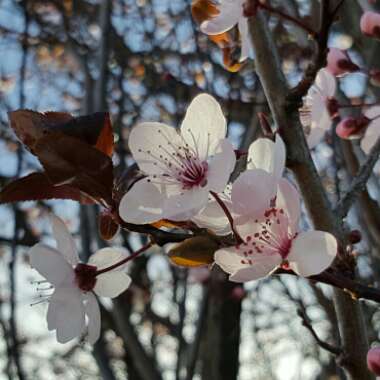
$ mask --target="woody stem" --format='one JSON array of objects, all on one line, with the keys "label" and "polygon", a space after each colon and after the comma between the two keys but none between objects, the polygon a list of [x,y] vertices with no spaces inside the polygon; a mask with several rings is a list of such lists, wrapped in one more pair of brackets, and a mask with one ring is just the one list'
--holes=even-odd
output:
[{"label": "woody stem", "polygon": [[210,193],[222,209],[224,212],[228,220],[231,227],[231,229],[237,241],[237,243],[241,243],[244,242],[244,241],[234,226],[234,221],[232,216],[230,212],[225,204],[222,200],[218,195],[218,194],[212,191],[210,191]]},{"label": "woody stem", "polygon": [[132,260],[148,249],[153,246],[154,243],[150,242],[149,243],[145,245],[141,248],[129,256],[122,260],[110,266],[97,271],[96,270],[95,276],[99,275],[101,274],[112,270]]}]

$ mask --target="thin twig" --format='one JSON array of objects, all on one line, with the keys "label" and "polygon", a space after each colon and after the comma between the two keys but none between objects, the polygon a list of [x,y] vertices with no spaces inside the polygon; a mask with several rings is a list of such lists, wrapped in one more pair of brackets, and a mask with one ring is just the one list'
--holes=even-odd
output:
[{"label": "thin twig", "polygon": [[302,319],[302,322],[303,326],[307,328],[310,332],[319,346],[332,354],[337,356],[342,354],[343,352],[342,348],[334,346],[326,342],[321,340],[318,336],[311,323],[306,313],[305,309],[300,307],[297,311],[298,316]]},{"label": "thin twig", "polygon": [[236,239],[238,244],[242,243],[244,241],[236,229],[235,229],[233,217],[232,216],[226,205],[224,203],[220,198],[216,192],[210,191],[210,195],[211,194],[222,209],[226,216],[228,220],[231,227],[231,229]]},{"label": "thin twig", "polygon": [[342,218],[346,216],[349,210],[360,194],[366,187],[367,182],[371,175],[374,167],[379,158],[380,154],[380,137],[371,149],[368,156],[366,160],[359,169],[357,174],[352,182],[350,187],[339,203],[336,210],[340,218]]},{"label": "thin twig", "polygon": [[296,25],[307,32],[308,34],[314,38],[317,36],[317,32],[307,25],[300,20],[290,15],[285,13],[279,9],[273,7],[266,3],[257,2],[258,7],[264,9],[270,13],[277,15],[278,17],[286,20]]}]

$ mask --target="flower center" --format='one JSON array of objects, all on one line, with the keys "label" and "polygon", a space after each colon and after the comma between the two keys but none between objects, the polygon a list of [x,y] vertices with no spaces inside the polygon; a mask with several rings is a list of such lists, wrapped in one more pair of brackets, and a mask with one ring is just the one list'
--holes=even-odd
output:
[{"label": "flower center", "polygon": [[183,189],[190,189],[195,186],[199,186],[203,187],[207,185],[207,177],[208,163],[204,161],[203,162],[199,161],[196,157],[190,157],[183,161],[183,166],[182,170],[178,171],[177,175],[177,179],[182,185]]},{"label": "flower center", "polygon": [[292,242],[295,237],[289,230],[289,220],[283,209],[273,207],[265,211],[263,220],[254,220],[258,225],[256,232],[245,237],[245,242],[235,247],[247,258],[242,260],[242,264],[250,264],[254,263],[250,256],[260,254],[268,255],[279,254],[284,261],[287,257],[291,248]]},{"label": "flower center", "polygon": [[80,263],[75,267],[74,271],[75,273],[75,281],[78,287],[83,291],[88,292],[86,291],[91,291],[95,287],[96,281],[97,267],[91,265]]},{"label": "flower center", "polygon": [[[165,134],[163,130],[159,129],[158,132],[163,138],[164,143],[159,144],[156,152],[139,150],[140,153],[145,153],[154,165],[162,170],[162,174],[157,174],[151,175],[148,181],[160,184],[180,184],[183,190],[189,190],[195,186],[199,186],[203,187],[207,185],[207,178],[208,164],[206,160],[201,158],[198,149],[196,139],[189,128],[188,131],[192,137],[194,146],[190,146],[181,135],[179,143],[171,140]],[[206,157],[209,155],[207,151]]]}]

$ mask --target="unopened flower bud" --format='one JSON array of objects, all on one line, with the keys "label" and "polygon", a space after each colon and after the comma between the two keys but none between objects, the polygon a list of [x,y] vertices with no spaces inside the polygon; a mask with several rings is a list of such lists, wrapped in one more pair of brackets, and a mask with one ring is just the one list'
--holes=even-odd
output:
[{"label": "unopened flower bud", "polygon": [[339,118],[339,104],[337,100],[335,98],[331,97],[326,100],[326,106],[328,111],[331,118],[331,119],[335,119]]},{"label": "unopened flower bud", "polygon": [[361,137],[365,131],[370,121],[366,116],[362,115],[358,117],[346,117],[340,121],[336,128],[336,133],[340,138],[345,139],[353,139]]},{"label": "unopened flower bud", "polygon": [[354,72],[360,70],[360,69],[356,64],[352,62],[346,51],[335,48],[330,48],[327,57],[327,67],[326,67],[329,72],[335,76],[340,76],[345,74]]},{"label": "unopened flower bud", "polygon": [[380,376],[380,347],[376,347],[370,349],[367,354],[367,365],[370,371],[371,371],[375,374]]},{"label": "unopened flower bud", "polygon": [[251,17],[256,15],[258,8],[258,0],[246,0],[244,4],[243,5],[243,15],[246,17]]},{"label": "unopened flower bud", "polygon": [[373,86],[380,87],[380,70],[378,69],[372,69],[371,71],[370,69],[369,75],[370,81]]},{"label": "unopened flower bud", "polygon": [[98,223],[99,233],[103,240],[110,240],[115,236],[119,229],[119,226],[115,221],[111,213],[107,210],[105,210],[100,213],[98,217]]},{"label": "unopened flower bud", "polygon": [[231,290],[231,291],[230,295],[232,299],[236,301],[240,301],[246,297],[246,292],[244,288],[240,285],[236,286]]},{"label": "unopened flower bud", "polygon": [[380,39],[380,14],[375,12],[367,11],[362,16],[360,22],[360,26],[362,33],[370,37],[374,37],[375,38]]},{"label": "unopened flower bud", "polygon": [[349,233],[348,238],[351,244],[356,244],[360,242],[362,238],[361,232],[358,230],[353,230]]}]

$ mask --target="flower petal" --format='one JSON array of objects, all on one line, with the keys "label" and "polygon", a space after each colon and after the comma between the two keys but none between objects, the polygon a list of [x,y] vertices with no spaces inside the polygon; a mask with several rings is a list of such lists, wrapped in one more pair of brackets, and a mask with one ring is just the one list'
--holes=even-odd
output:
[{"label": "flower petal", "polygon": [[119,206],[119,212],[122,219],[128,223],[141,224],[151,223],[152,222],[157,221],[163,218],[163,208],[166,197],[161,192],[158,186],[152,183],[146,177],[134,184],[130,190],[123,196]]},{"label": "flower petal", "polygon": [[188,108],[184,119],[181,126],[181,135],[188,145],[197,153],[201,160],[205,160],[209,156],[213,155],[219,146],[220,140],[226,138],[227,128],[226,121],[219,103],[211,96],[207,94],[201,94],[194,98]]},{"label": "flower petal", "polygon": [[79,259],[74,240],[68,230],[64,222],[59,218],[51,213],[50,218],[52,224],[53,234],[56,240],[57,244],[57,250],[62,253],[65,258],[67,262],[74,266],[79,262]]},{"label": "flower petal", "polygon": [[248,170],[242,173],[235,182],[232,187],[231,197],[233,212],[234,212],[240,215],[249,215],[253,217],[260,215],[263,211],[269,207],[271,198],[272,200],[276,194],[277,188],[277,181],[274,176],[261,169],[255,169],[253,170]]},{"label": "flower petal", "polygon": [[245,268],[239,270],[232,274],[229,278],[230,281],[237,282],[244,282],[251,281],[267,277],[270,274],[280,265],[281,261],[281,257],[278,255],[274,255],[270,256],[263,256],[260,258],[256,258],[253,260],[253,264]]},{"label": "flower petal", "polygon": [[[223,236],[231,233],[231,228],[228,220],[224,212],[220,206],[215,200],[211,200],[203,210],[198,214],[192,218],[192,221],[202,228],[206,228],[212,230],[215,234]],[[232,205],[230,201],[224,201],[225,205],[231,210]]]},{"label": "flower petal", "polygon": [[248,20],[247,18],[243,17],[244,18],[240,18],[238,22],[238,26],[240,34],[241,44],[241,51],[240,62],[241,62],[248,58],[253,56],[253,50],[249,35]]},{"label": "flower petal", "polygon": [[291,269],[301,276],[306,277],[321,273],[331,265],[335,258],[337,253],[337,242],[334,236],[329,233],[321,231],[307,231],[299,234],[294,240],[289,254],[287,258]]},{"label": "flower petal", "polygon": [[207,177],[207,188],[213,191],[218,192],[222,192],[225,188],[227,184],[231,174],[234,169],[236,161],[236,156],[232,144],[226,139],[220,140],[220,146],[221,152],[216,153],[214,157],[210,160],[208,168]]},{"label": "flower petal", "polygon": [[287,180],[284,178],[279,181],[278,190],[276,200],[276,207],[283,209],[288,216],[289,223],[290,229],[291,234],[297,233],[299,220],[301,213],[301,208],[300,197],[299,193],[295,187]]},{"label": "flower petal", "polygon": [[364,113],[364,114],[367,118],[372,119],[376,118],[380,116],[380,106],[371,106],[373,107],[369,107]]},{"label": "flower petal", "polygon": [[44,244],[38,243],[29,250],[30,264],[35,269],[49,282],[56,287],[64,283],[66,284],[73,283],[75,275],[72,267],[58,251]]},{"label": "flower petal", "polygon": [[124,272],[119,270],[120,271],[112,271],[101,274],[97,276],[97,280],[94,289],[95,293],[100,296],[113,298],[116,297],[123,292],[130,286],[131,282],[131,278],[128,274]]},{"label": "flower petal", "polygon": [[[89,257],[88,264],[96,266],[98,270],[100,270],[115,264],[128,257],[127,251],[122,248],[107,247],[99,250]],[[125,266],[122,265],[113,270],[124,270]]]},{"label": "flower petal", "polygon": [[100,336],[101,326],[101,317],[99,305],[97,300],[93,293],[87,293],[83,296],[86,301],[84,305],[85,309],[85,313],[88,317],[87,332],[87,339],[90,344],[94,344],[98,340]]},{"label": "flower petal", "polygon": [[248,152],[248,158],[247,169],[260,169],[264,170],[273,175],[278,179],[282,176],[285,165],[286,153],[286,149],[283,140],[278,134],[276,137],[276,141],[274,142],[266,138],[260,138],[250,145]]},{"label": "flower petal", "polygon": [[47,315],[48,329],[51,330],[56,330],[57,341],[61,343],[65,343],[77,337],[81,336],[85,329],[85,314],[81,290],[74,287],[67,288],[57,287],[50,299]]},{"label": "flower petal", "polygon": [[231,274],[241,269],[246,267],[246,264],[242,264],[242,257],[238,253],[238,251],[234,248],[224,248],[215,252],[214,257],[215,263],[219,265],[225,272]]},{"label": "flower petal", "polygon": [[233,27],[243,15],[243,7],[242,9],[243,1],[241,0],[225,0],[221,2],[219,10],[221,12],[216,16],[209,20],[205,21],[201,24],[201,28],[202,32],[210,35],[214,35],[222,33],[227,31]]},{"label": "flower petal", "polygon": [[368,154],[375,143],[380,136],[380,119],[376,119],[376,120],[370,123],[365,133],[365,134],[360,143],[360,145],[363,151],[367,154]]},{"label": "flower petal", "polygon": [[307,137],[307,142],[309,149],[311,149],[315,147],[318,143],[320,143],[324,136],[326,132],[326,130],[325,128],[313,127],[310,129],[309,135]]},{"label": "flower petal", "polygon": [[171,196],[165,200],[164,209],[163,219],[166,219],[174,221],[183,221],[188,220],[198,213],[202,208],[206,206],[208,199],[208,187],[200,188],[202,187],[197,187],[190,190],[186,190],[176,195]]},{"label": "flower petal", "polygon": [[324,68],[320,70],[319,71],[315,79],[315,83],[319,88],[324,96],[331,97],[335,96],[336,86],[336,81],[335,77],[326,69]]},{"label": "flower petal", "polygon": [[182,142],[176,129],[162,123],[152,122],[139,123],[130,133],[128,144],[134,158],[141,170],[148,174],[161,174],[167,171],[166,165],[172,161],[174,155],[177,151],[179,146],[182,146]]}]

